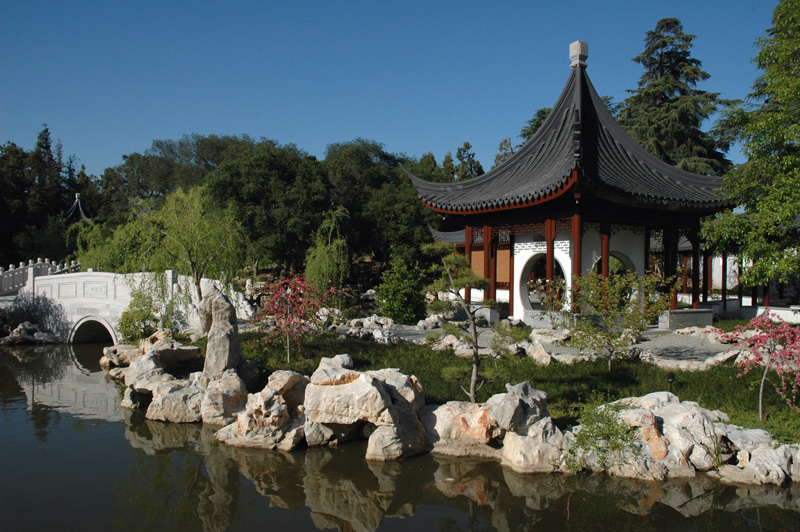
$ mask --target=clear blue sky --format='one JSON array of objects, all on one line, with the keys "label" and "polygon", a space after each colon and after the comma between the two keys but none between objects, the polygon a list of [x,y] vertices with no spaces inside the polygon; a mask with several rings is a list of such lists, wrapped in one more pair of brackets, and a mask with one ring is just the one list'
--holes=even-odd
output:
[{"label": "clear blue sky", "polygon": [[642,51],[644,34],[662,17],[679,17],[687,33],[696,34],[693,53],[712,77],[699,88],[722,93],[725,98],[745,98],[757,73],[751,60],[756,52],[753,42],[768,29],[776,0],[570,1],[473,2],[401,1],[158,2],[0,0],[0,143],[10,141],[31,150],[44,123],[63,144],[65,155],[73,154],[95,175],[122,161],[122,154],[145,151],[155,139],[176,139],[185,134],[246,134],[294,144],[322,159],[327,145],[362,137],[383,143],[388,151],[418,157],[431,150],[438,160],[468,140],[486,169],[491,166],[501,139],[514,137],[537,108],[553,105],[569,74],[568,47],[574,39],[589,42],[588,72],[599,93],[621,101],[637,85],[642,69],[630,59]]}]

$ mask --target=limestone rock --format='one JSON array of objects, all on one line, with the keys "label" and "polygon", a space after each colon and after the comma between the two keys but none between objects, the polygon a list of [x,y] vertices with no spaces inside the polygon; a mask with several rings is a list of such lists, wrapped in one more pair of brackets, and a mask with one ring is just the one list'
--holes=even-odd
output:
[{"label": "limestone rock", "polygon": [[155,384],[175,380],[175,378],[167,373],[156,356],[149,355],[138,357],[125,371],[124,381],[126,386],[134,388],[137,392],[151,392]]},{"label": "limestone rock", "polygon": [[174,381],[155,384],[152,389],[153,398],[146,412],[147,419],[179,423],[187,423],[198,422],[202,420],[201,408],[205,395],[202,389],[192,385],[186,380],[174,380]]},{"label": "limestone rock", "polygon": [[532,343],[531,347],[527,349],[526,353],[528,357],[534,360],[537,364],[545,366],[557,361],[554,357],[547,352],[541,342],[537,341]]},{"label": "limestone rock", "polygon": [[238,414],[235,422],[220,429],[216,434],[217,440],[235,446],[287,450],[291,450],[301,443],[305,437],[304,425],[306,421],[303,410],[303,395],[308,379],[294,372],[285,370],[273,373],[266,387],[262,391],[248,396],[245,409]]},{"label": "limestone rock", "polygon": [[215,287],[206,290],[199,309],[206,315],[206,324],[210,319],[210,327],[208,331],[208,341],[206,351],[206,358],[203,373],[211,377],[220,377],[225,370],[235,368],[240,364],[241,352],[241,347],[239,338],[236,311],[233,305],[227,297]]},{"label": "limestone rock", "polygon": [[561,461],[562,455],[566,445],[566,440],[563,434],[553,423],[551,417],[547,416],[541,418],[529,426],[525,434],[521,435],[514,432],[506,433],[501,451],[502,463],[515,471],[523,473],[552,473]]},{"label": "limestone rock", "polygon": [[356,438],[361,431],[362,426],[356,425],[352,425],[329,423],[320,423],[312,421],[306,418],[303,429],[308,447],[313,447],[327,445],[334,445]]},{"label": "limestone rock", "polygon": [[159,329],[149,337],[141,340],[139,347],[139,349],[142,355],[149,353],[150,351],[167,345],[171,345],[174,341],[172,329]]},{"label": "limestone rock", "polygon": [[769,433],[761,429],[747,429],[733,425],[729,425],[724,423],[715,423],[714,427],[718,436],[723,436],[733,444],[735,450],[748,451],[748,456],[758,448],[772,446],[773,441]]},{"label": "limestone rock", "polygon": [[225,371],[219,379],[214,379],[207,385],[201,407],[201,415],[203,423],[215,425],[226,425],[233,421],[237,413],[245,407],[248,397],[246,386],[235,370],[230,369]]},{"label": "limestone rock", "polygon": [[350,371],[354,364],[351,356],[347,354],[340,354],[331,358],[323,357],[310,379],[310,383],[319,384],[325,383],[339,379],[354,372]]},{"label": "limestone rock", "polygon": [[124,344],[120,344],[118,345],[108,346],[103,348],[103,356],[112,364],[116,366],[129,366],[140,354],[139,348],[136,346]]},{"label": "limestone rock", "polygon": [[716,466],[715,445],[716,435],[713,425],[714,420],[708,411],[690,402],[683,403],[669,403],[654,409],[653,413],[658,417],[662,418],[664,436],[669,440],[671,448],[675,448],[699,471],[707,471]]},{"label": "limestone rock", "polygon": [[547,394],[541,391],[534,389],[529,382],[523,382],[513,386],[507,383],[507,393],[493,395],[486,403],[490,408],[492,418],[497,427],[505,431],[514,432],[518,434],[525,434],[529,427],[541,419],[549,416],[547,405]]},{"label": "limestone rock", "polygon": [[426,430],[428,446],[432,447],[438,444],[449,444],[458,443],[471,445],[476,444],[488,444],[492,437],[495,427],[494,420],[491,414],[492,408],[488,405],[458,401],[451,401],[443,405],[423,410],[422,421]]},{"label": "limestone rock", "polygon": [[337,379],[330,380],[322,384],[315,384],[313,379],[306,389],[305,404],[306,415],[309,420],[317,423],[350,424],[361,422],[368,422],[376,426],[385,425],[390,425],[392,421],[388,408],[391,402],[387,393],[376,381],[374,377],[362,373],[350,372]]},{"label": "limestone rock", "polygon": [[403,443],[396,426],[380,426],[369,436],[367,449],[365,457],[367,460],[380,461],[390,461],[400,459],[403,455]]},{"label": "limestone rock", "polygon": [[423,320],[418,321],[416,328],[423,330],[429,330],[437,328],[441,326],[442,319],[439,315],[433,315],[428,317]]},{"label": "limestone rock", "polygon": [[173,343],[158,346],[148,351],[152,355],[157,356],[163,367],[168,370],[175,366],[188,361],[199,355],[199,347],[193,346],[184,346],[177,342],[171,342]]}]

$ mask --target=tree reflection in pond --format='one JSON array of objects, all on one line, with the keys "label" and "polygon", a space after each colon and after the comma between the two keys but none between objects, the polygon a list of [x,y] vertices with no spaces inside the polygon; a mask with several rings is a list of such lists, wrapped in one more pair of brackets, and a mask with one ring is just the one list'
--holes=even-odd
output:
[{"label": "tree reflection in pond", "polygon": [[[14,483],[0,490],[0,503],[6,517],[20,529],[50,529],[76,523],[63,515],[66,509],[90,502],[97,507],[96,514],[80,515],[81,522],[96,519],[96,527],[123,530],[316,530],[330,528],[342,530],[558,530],[729,529],[758,527],[762,530],[796,530],[800,505],[800,483],[785,487],[767,486],[739,487],[721,485],[709,476],[656,483],[629,481],[604,476],[520,475],[491,462],[426,455],[399,462],[366,462],[364,442],[347,444],[338,449],[318,448],[290,453],[235,448],[220,444],[213,439],[214,427],[189,424],[167,424],[144,419],[143,414],[110,408],[105,402],[119,404],[119,390],[96,373],[76,364],[76,357],[35,352],[11,354],[0,352],[0,433],[4,434],[1,472]],[[47,466],[47,482],[36,481],[37,467],[60,462],[73,468]],[[31,518],[35,501],[43,498],[53,510]],[[31,434],[41,438],[36,446],[24,442]],[[87,472],[82,463],[93,463],[97,469]],[[91,481],[106,488],[98,494]]]}]

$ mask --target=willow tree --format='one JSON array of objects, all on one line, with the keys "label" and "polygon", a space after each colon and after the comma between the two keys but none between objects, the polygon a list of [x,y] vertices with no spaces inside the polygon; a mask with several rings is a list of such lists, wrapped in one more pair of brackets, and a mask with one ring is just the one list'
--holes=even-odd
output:
[{"label": "willow tree", "polygon": [[341,288],[350,275],[351,265],[349,249],[346,239],[341,235],[341,224],[350,218],[346,208],[339,206],[338,208],[327,212],[323,221],[317,231],[314,245],[309,249],[306,259],[305,277],[320,287],[327,287],[332,286]]},{"label": "willow tree", "polygon": [[124,273],[172,269],[191,277],[198,295],[202,299],[201,279],[205,277],[220,278],[230,278],[243,263],[245,247],[243,234],[232,209],[218,209],[199,187],[185,191],[181,189],[168,195],[159,209],[146,212],[114,230],[110,237],[94,239],[88,242],[89,247],[78,254],[83,266]]}]

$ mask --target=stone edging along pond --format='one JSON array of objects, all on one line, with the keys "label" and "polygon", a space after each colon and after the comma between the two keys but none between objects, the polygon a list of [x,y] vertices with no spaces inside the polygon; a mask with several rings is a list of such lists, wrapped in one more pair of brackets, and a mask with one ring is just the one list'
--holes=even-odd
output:
[{"label": "stone edging along pond", "polygon": [[126,388],[122,406],[146,409],[146,418],[170,422],[200,422],[221,426],[214,437],[227,445],[289,451],[300,446],[335,446],[351,439],[367,439],[366,460],[390,461],[430,452],[453,456],[490,458],[519,473],[571,472],[581,469],[627,478],[656,481],[672,478],[688,478],[704,471],[728,483],[782,485],[791,481],[800,482],[800,444],[778,446],[765,431],[731,426],[725,413],[708,410],[665,391],[624,399],[600,407],[613,429],[631,438],[620,449],[601,440],[584,445],[580,432],[591,428],[578,426],[564,431],[555,426],[547,410],[547,395],[524,381],[480,404],[452,401],[442,405],[425,405],[422,384],[413,376],[406,376],[396,369],[354,372],[349,354],[323,359],[310,378],[288,370],[274,372],[261,392],[247,394],[248,366],[241,360],[235,314],[212,301],[224,295],[209,295],[208,315],[212,316],[204,370],[181,380],[170,373],[170,366],[194,356],[197,348],[182,346],[167,335],[148,339],[143,350],[130,345],[106,348],[103,363],[111,376],[124,381]]}]

